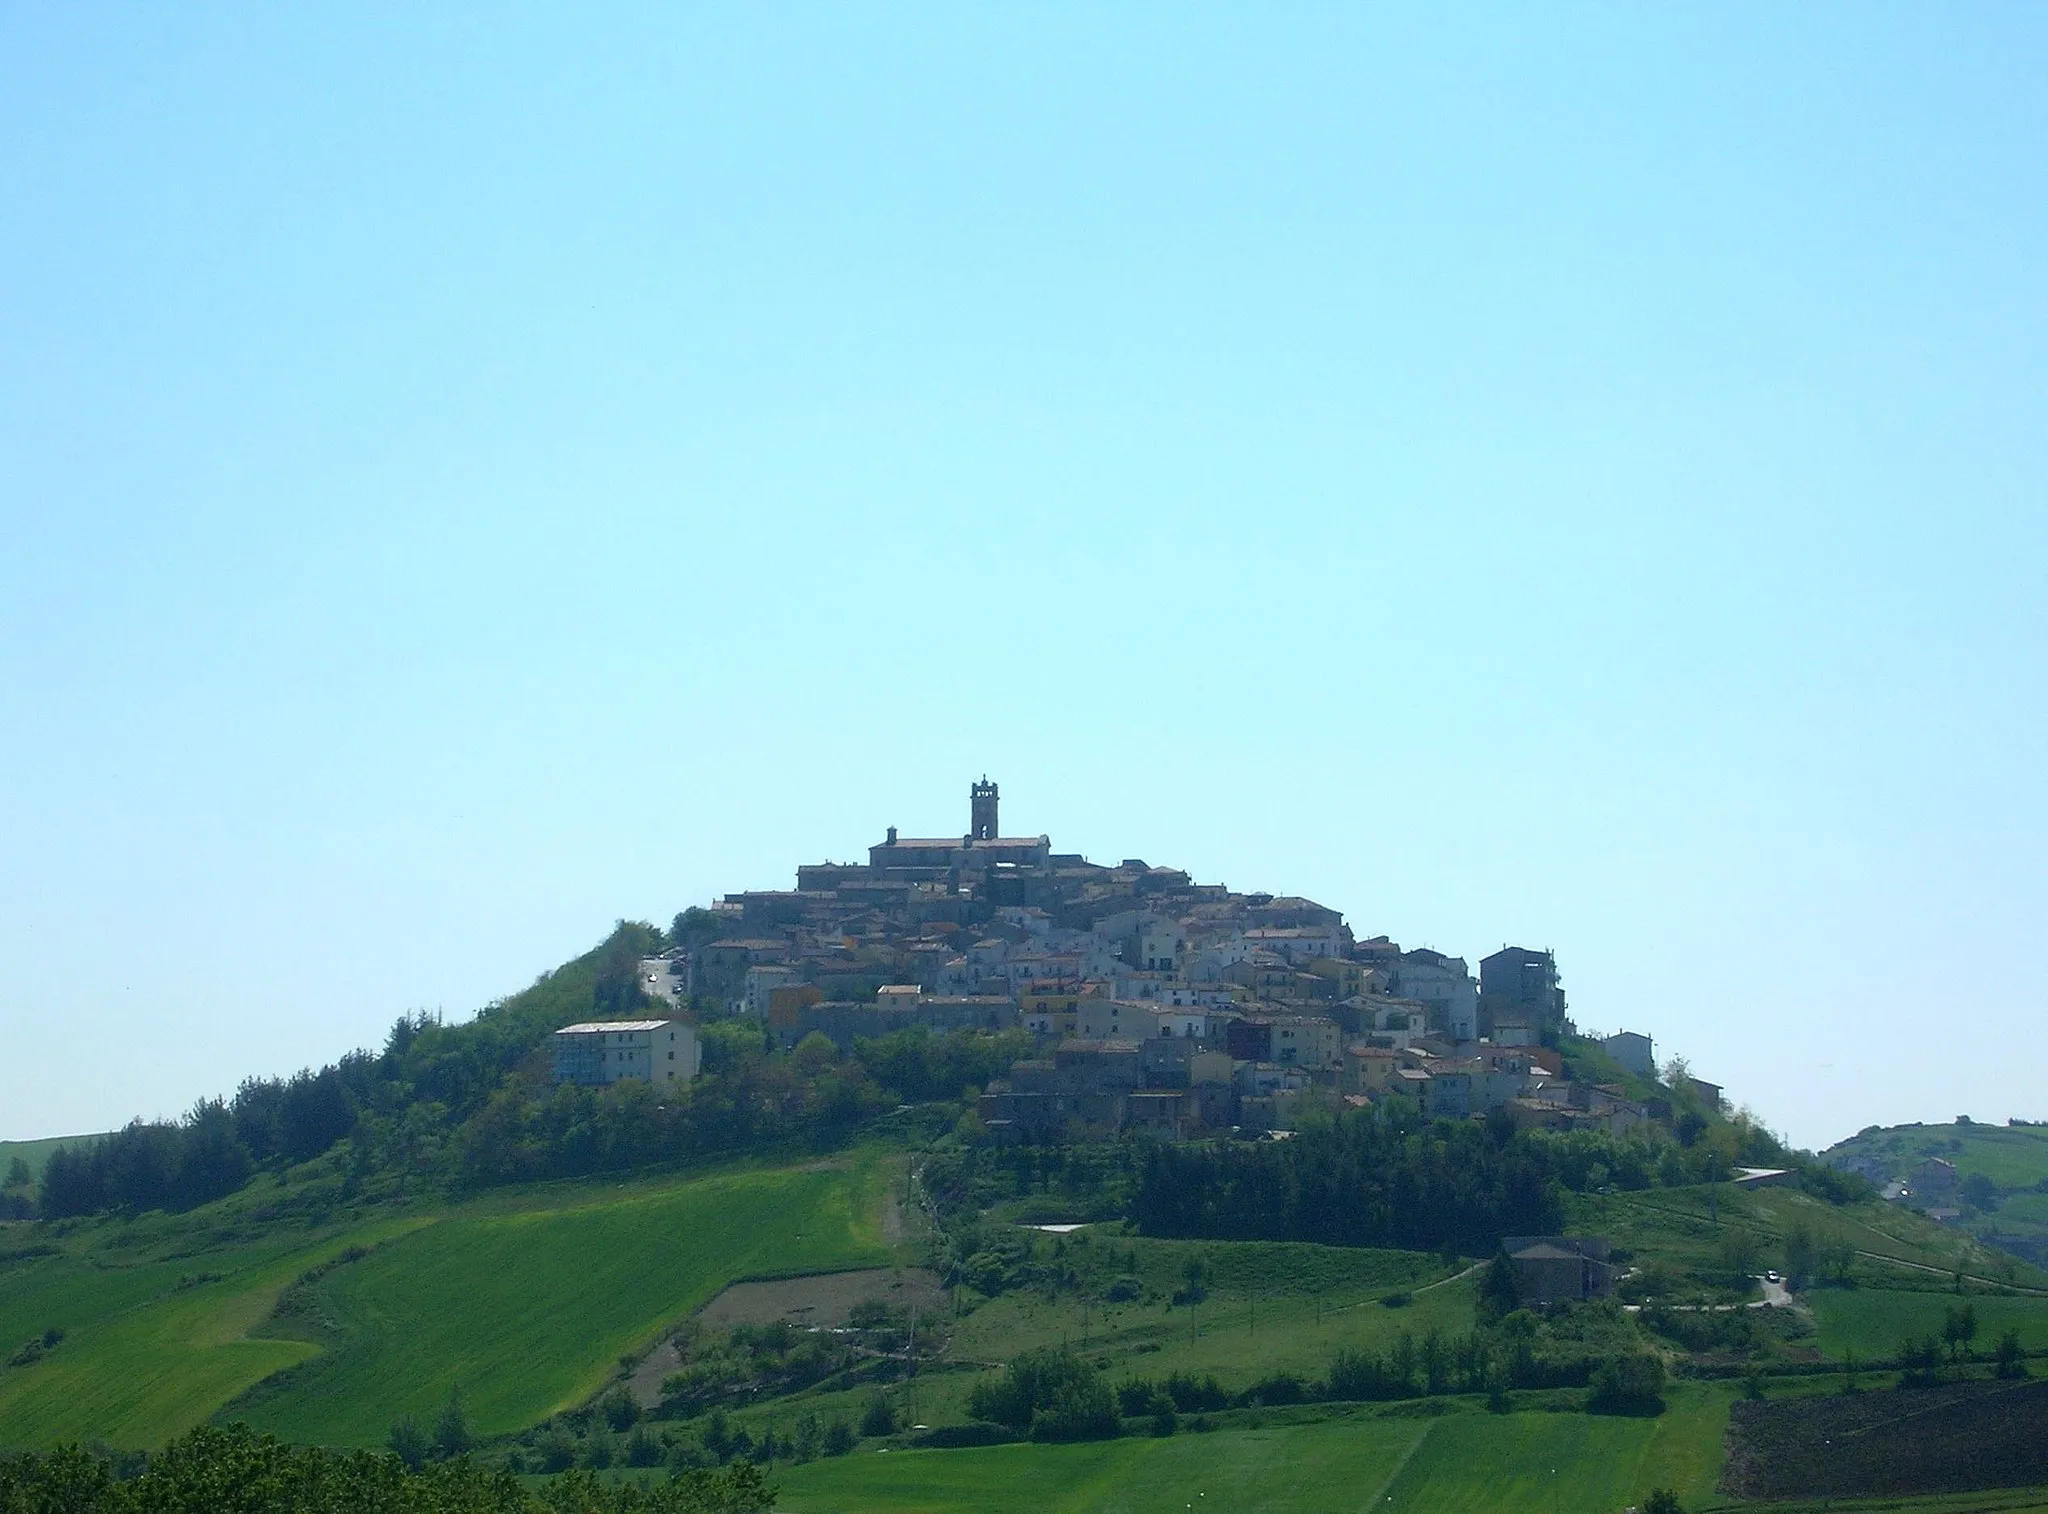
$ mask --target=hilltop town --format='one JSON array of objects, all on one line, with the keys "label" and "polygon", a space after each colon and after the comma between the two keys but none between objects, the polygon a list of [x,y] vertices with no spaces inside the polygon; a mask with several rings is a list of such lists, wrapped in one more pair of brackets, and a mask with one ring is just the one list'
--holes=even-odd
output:
[{"label": "hilltop town", "polygon": [[[1575,1077],[1560,1046],[1576,1037],[1553,952],[1509,944],[1481,960],[1476,979],[1463,958],[1354,933],[1339,911],[1306,898],[1237,892],[1132,858],[1108,866],[1053,849],[1049,836],[1003,836],[997,785],[985,778],[970,787],[968,826],[959,837],[905,838],[892,825],[862,863],[821,862],[798,868],[795,889],[739,892],[677,917],[670,949],[641,963],[642,990],[681,1009],[695,1004],[757,1019],[782,1050],[819,1035],[837,1047],[919,1025],[932,1031],[1025,1029],[1039,1046],[981,1092],[978,1114],[994,1141],[1136,1130],[1172,1140],[1215,1131],[1288,1131],[1305,1099],[1370,1104],[1407,1099],[1426,1117],[1466,1118],[1502,1111],[1520,1127],[1622,1133],[1673,1112],[1658,1086],[1650,1036],[1629,1030],[1597,1038],[1609,1078]],[[557,1033],[557,1078],[582,1083],[694,1076],[699,1054],[688,1016],[674,1021],[587,1022]],[[1689,1095],[1710,1110],[1722,1103],[1719,1087],[1688,1077]]]}]

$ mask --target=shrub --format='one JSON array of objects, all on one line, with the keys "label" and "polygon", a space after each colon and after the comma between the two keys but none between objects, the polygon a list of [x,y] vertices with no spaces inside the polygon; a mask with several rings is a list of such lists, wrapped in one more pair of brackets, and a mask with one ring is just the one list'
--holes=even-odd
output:
[{"label": "shrub", "polygon": [[1190,1373],[1179,1372],[1170,1375],[1164,1382],[1164,1390],[1176,1410],[1182,1413],[1219,1410],[1228,1407],[1229,1397],[1213,1373],[1198,1379]]},{"label": "shrub", "polygon": [[1274,1372],[1259,1380],[1245,1394],[1246,1402],[1269,1406],[1291,1405],[1302,1402],[1306,1395],[1300,1379],[1291,1373]]},{"label": "shrub", "polygon": [[1586,1406],[1592,1412],[1616,1414],[1658,1414],[1665,1408],[1661,1396],[1665,1375],[1662,1359],[1648,1353],[1634,1352],[1606,1358],[1596,1369]]},{"label": "shrub", "polygon": [[1000,1379],[977,1383],[969,1395],[969,1412],[974,1418],[1027,1429],[1035,1440],[1074,1440],[1113,1436],[1119,1431],[1113,1395],[1093,1367],[1069,1348],[1049,1348],[1024,1353],[1009,1363]]},{"label": "shrub", "polygon": [[1672,1490],[1660,1487],[1652,1490],[1641,1506],[1641,1514],[1685,1514],[1682,1505]]},{"label": "shrub", "polygon": [[551,1423],[541,1432],[535,1447],[541,1463],[541,1470],[550,1474],[564,1472],[574,1464],[577,1452],[576,1442],[567,1429],[559,1423]]},{"label": "shrub", "polygon": [[390,1428],[387,1443],[389,1449],[410,1471],[418,1471],[427,1461],[432,1448],[427,1434],[414,1417],[406,1415],[395,1420]]},{"label": "shrub", "polygon": [[856,1435],[844,1419],[835,1417],[825,1425],[821,1447],[825,1456],[831,1457],[842,1456],[851,1451],[856,1442]]},{"label": "shrub", "polygon": [[898,1422],[894,1406],[885,1393],[878,1392],[870,1397],[863,1410],[860,1425],[860,1435],[870,1438],[888,1437],[896,1432]]},{"label": "shrub", "polygon": [[433,1452],[444,1459],[461,1456],[472,1447],[472,1438],[458,1390],[451,1389],[450,1395],[437,1418],[433,1439]]},{"label": "shrub", "polygon": [[660,1441],[653,1435],[644,1423],[635,1427],[627,1442],[625,1458],[628,1465],[638,1468],[654,1467],[664,1461],[664,1452]]},{"label": "shrub", "polygon": [[599,1407],[605,1421],[612,1430],[622,1433],[632,1428],[641,1418],[641,1409],[636,1399],[627,1387],[620,1385],[606,1394],[601,1401]]}]

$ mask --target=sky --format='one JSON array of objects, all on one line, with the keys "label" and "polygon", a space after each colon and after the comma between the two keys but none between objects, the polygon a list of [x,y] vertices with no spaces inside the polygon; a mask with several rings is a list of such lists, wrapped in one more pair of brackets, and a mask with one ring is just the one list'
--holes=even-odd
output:
[{"label": "sky", "polygon": [[1478,958],[1509,942],[1553,948],[1579,1025],[1642,1030],[1799,1145],[1819,1147],[1875,1122],[2048,1116],[2040,1070],[2048,663],[2048,10],[2021,5],[159,6],[20,4],[0,8],[0,1139],[101,1130],[380,1042],[402,1012],[469,1016],[607,933],[904,834],[959,834],[972,778],[1001,782],[1004,830],[1340,907],[1356,930]]}]

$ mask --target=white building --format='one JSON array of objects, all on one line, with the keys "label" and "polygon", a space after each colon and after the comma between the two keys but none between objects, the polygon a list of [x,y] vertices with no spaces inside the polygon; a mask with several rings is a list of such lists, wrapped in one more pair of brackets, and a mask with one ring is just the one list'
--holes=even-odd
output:
[{"label": "white building", "polygon": [[1612,1059],[1626,1071],[1645,1077],[1655,1077],[1652,1037],[1627,1030],[1604,1037],[1600,1044]]},{"label": "white building", "polygon": [[744,982],[742,1006],[747,1014],[764,1019],[767,1014],[771,995],[775,989],[801,981],[801,975],[796,968],[778,964],[760,964],[747,969]]},{"label": "white building", "polygon": [[636,1078],[660,1087],[692,1081],[701,1069],[701,1046],[693,1026],[682,1019],[581,1022],[553,1033],[554,1080],[597,1087]]}]

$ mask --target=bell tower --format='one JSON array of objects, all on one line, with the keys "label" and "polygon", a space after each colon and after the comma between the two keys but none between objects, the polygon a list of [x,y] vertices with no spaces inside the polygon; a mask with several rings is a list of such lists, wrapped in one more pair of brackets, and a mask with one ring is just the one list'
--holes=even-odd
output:
[{"label": "bell tower", "polygon": [[998,786],[984,776],[982,780],[972,785],[970,790],[971,812],[970,839],[977,841],[993,841],[999,836],[998,819]]}]

